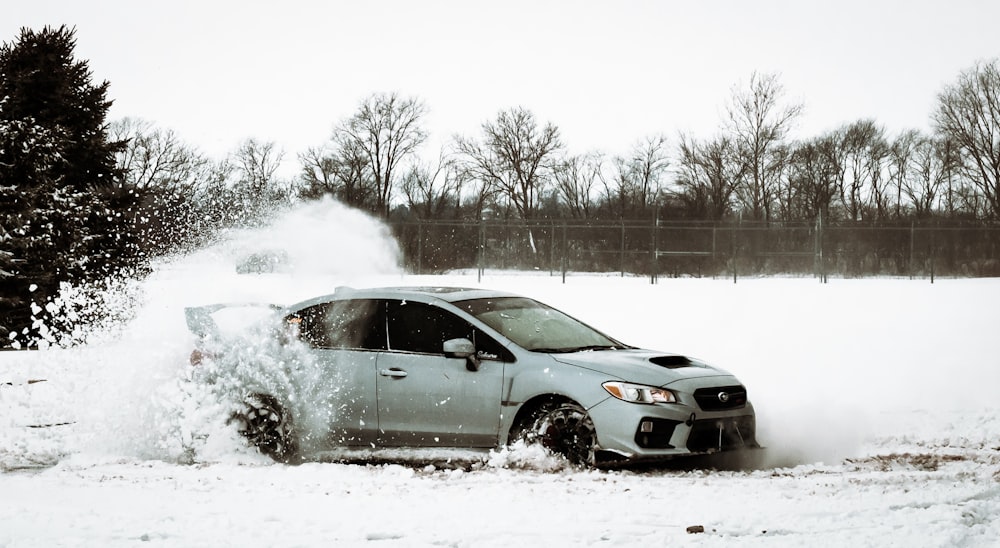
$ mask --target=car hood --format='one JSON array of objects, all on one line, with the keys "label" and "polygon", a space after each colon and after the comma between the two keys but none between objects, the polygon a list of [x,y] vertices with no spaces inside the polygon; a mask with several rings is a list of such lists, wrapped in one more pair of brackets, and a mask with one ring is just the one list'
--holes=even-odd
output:
[{"label": "car hood", "polygon": [[680,380],[717,376],[731,376],[728,372],[686,356],[640,349],[624,349],[622,350],[608,350],[586,351],[564,354],[552,354],[553,359],[561,363],[585,368],[607,374],[625,381],[661,387]]}]

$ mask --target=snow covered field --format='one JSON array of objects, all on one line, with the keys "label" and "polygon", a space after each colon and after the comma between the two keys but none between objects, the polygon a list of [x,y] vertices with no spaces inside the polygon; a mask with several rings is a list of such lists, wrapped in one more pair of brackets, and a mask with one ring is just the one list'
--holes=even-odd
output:
[{"label": "snow covered field", "polygon": [[[378,224],[335,204],[325,203],[290,214],[267,231],[234,235],[230,241],[160,266],[139,288],[136,319],[122,329],[94,334],[87,345],[72,349],[0,353],[0,409],[0,546],[625,546],[1000,546],[1000,362],[995,341],[1000,319],[1000,280],[832,280],[826,285],[808,279],[662,279],[654,286],[645,278],[572,274],[566,281],[540,273],[462,273],[439,276],[408,276],[396,270],[395,247]],[[534,296],[634,345],[685,353],[728,368],[745,383],[758,414],[758,438],[768,449],[759,463],[744,470],[662,468],[606,471],[576,470],[530,448],[492,454],[488,459],[449,466],[406,463],[350,464],[311,462],[295,466],[276,464],[243,447],[183,381],[192,340],[183,323],[183,306],[234,301],[292,302],[346,285],[462,285],[506,289]],[[273,274],[237,275],[234,266],[249,252],[278,249],[288,253],[289,269]],[[693,525],[703,525],[705,533],[688,534]]]}]

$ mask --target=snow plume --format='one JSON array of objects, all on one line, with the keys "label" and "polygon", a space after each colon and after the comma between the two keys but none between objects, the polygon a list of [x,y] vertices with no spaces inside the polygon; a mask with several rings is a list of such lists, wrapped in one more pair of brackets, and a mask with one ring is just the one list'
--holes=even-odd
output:
[{"label": "snow plume", "polygon": [[[369,284],[379,276],[400,276],[398,247],[384,224],[332,200],[321,200],[276,213],[265,227],[230,231],[208,246],[157,262],[143,280],[118,280],[87,288],[65,286],[56,299],[35,305],[41,352],[11,352],[3,370],[4,392],[0,396],[0,469],[51,463],[67,458],[137,458],[188,462],[256,452],[244,448],[228,418],[247,390],[287,390],[297,404],[315,400],[307,391],[315,389],[314,373],[293,347],[272,346],[264,332],[251,330],[239,336],[236,326],[217,342],[227,345],[228,357],[195,370],[188,361],[199,340],[185,326],[185,308],[220,303],[258,302],[285,305],[333,291],[338,285]],[[312,420],[320,421],[328,409],[292,410],[308,444]],[[245,315],[228,319],[243,322],[242,328],[252,324]],[[44,383],[28,384],[28,380],[47,379]],[[62,424],[41,429],[28,426]]]},{"label": "snow plume", "polygon": [[183,397],[177,398],[191,413],[179,413],[194,416],[196,420],[178,426],[179,439],[183,442],[182,454],[192,460],[214,457],[213,447],[225,449],[225,445],[212,444],[210,437],[221,435],[224,442],[232,439],[233,429],[220,427],[229,423],[233,413],[241,409],[245,397],[250,394],[280,395],[280,401],[294,419],[292,430],[301,451],[308,455],[322,440],[338,406],[337,398],[340,379],[335,374],[316,361],[305,345],[297,340],[286,339],[273,332],[274,324],[268,322],[214,342],[213,347],[219,350],[214,358],[209,358],[190,370],[190,374],[180,384]]},{"label": "snow plume", "polygon": [[230,275],[235,272],[246,275],[261,274],[277,274],[296,280],[322,278],[333,278],[342,284],[369,277],[374,274],[399,274],[400,250],[386,225],[376,222],[366,214],[329,199],[307,203],[284,214],[277,215],[264,228],[234,229],[223,234],[219,243],[189,256],[184,263],[200,268],[208,264]]},{"label": "snow plume", "polygon": [[[61,283],[57,294],[45,303],[31,302],[31,327],[24,329],[23,335],[32,337],[29,346],[42,349],[53,347],[69,347],[98,342],[105,337],[112,337],[124,329],[135,310],[141,289],[138,281],[133,278],[122,276],[111,276],[85,285],[75,285],[65,282]],[[8,334],[13,348],[20,349],[21,343],[15,340],[17,332]]]},{"label": "snow plume", "polygon": [[575,466],[564,457],[553,453],[540,444],[528,444],[520,440],[508,446],[491,451],[486,462],[487,467],[496,469],[531,470],[545,472],[551,472],[573,470]]},{"label": "snow plume", "polygon": [[46,302],[32,303],[32,325],[30,329],[38,348],[80,346],[117,338],[134,327],[129,323],[163,300],[173,302],[220,302],[245,299],[281,299],[284,303],[330,292],[338,285],[364,283],[374,275],[400,274],[400,251],[387,226],[358,211],[328,198],[273,213],[270,221],[257,228],[233,229],[222,233],[208,246],[155,261],[150,276],[143,280],[123,275],[113,276],[85,285],[61,284],[58,295]]},{"label": "snow plume", "polygon": [[245,396],[256,393],[279,395],[295,420],[296,434],[308,449],[323,424],[329,424],[334,405],[321,403],[330,391],[321,381],[330,382],[305,350],[304,345],[275,337],[269,324],[261,324],[242,332],[213,340],[210,347],[215,357],[207,357],[191,367],[178,366],[173,373],[165,371],[163,377],[150,379],[134,378],[126,386],[137,390],[119,394],[105,408],[95,407],[96,413],[86,419],[93,424],[113,422],[115,429],[96,431],[88,443],[95,452],[104,450],[116,454],[185,463],[212,461],[256,453],[240,440],[232,416],[241,409]]}]

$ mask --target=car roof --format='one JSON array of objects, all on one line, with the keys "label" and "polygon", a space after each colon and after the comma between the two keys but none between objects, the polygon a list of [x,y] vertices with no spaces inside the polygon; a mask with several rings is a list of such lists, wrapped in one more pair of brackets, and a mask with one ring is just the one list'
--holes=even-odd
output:
[{"label": "car roof", "polygon": [[366,288],[355,288],[343,286],[337,288],[333,294],[319,296],[290,307],[295,310],[316,304],[333,300],[358,299],[409,299],[428,302],[439,300],[445,301],[449,303],[473,299],[507,297],[520,297],[521,295],[508,292],[488,289],[440,286],[409,286]]}]

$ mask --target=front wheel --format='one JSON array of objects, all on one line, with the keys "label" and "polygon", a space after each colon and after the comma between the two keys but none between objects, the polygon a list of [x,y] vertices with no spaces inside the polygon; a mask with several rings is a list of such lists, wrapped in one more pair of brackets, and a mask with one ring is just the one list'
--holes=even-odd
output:
[{"label": "front wheel", "polygon": [[261,394],[251,394],[244,399],[242,409],[234,414],[232,418],[238,424],[239,434],[245,438],[249,444],[257,447],[260,452],[278,461],[288,462],[295,455],[296,449],[294,441],[291,416],[277,400],[272,396]]},{"label": "front wheel", "polygon": [[577,465],[594,466],[596,462],[597,435],[594,425],[588,413],[578,404],[571,402],[547,402],[534,411],[522,424],[521,429],[512,439],[521,439],[528,443],[539,443],[552,452],[563,456],[570,462]]}]

